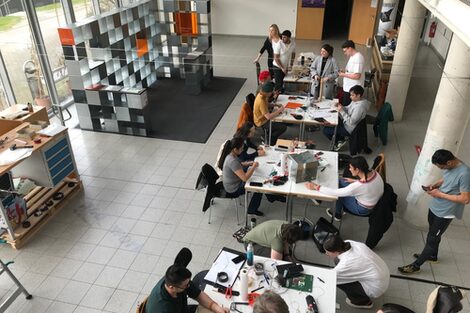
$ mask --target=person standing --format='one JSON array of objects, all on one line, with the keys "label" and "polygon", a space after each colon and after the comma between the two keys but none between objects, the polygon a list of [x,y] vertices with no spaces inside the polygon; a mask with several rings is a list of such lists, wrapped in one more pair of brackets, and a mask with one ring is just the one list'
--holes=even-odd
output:
[{"label": "person standing", "polygon": [[434,262],[438,262],[438,251],[441,238],[453,219],[453,218],[462,219],[464,206],[470,203],[470,169],[467,165],[457,158],[449,151],[441,148],[434,153],[431,160],[434,165],[443,171],[443,178],[429,186],[422,186],[432,198],[428,212],[428,220],[429,228],[426,241],[425,246],[421,253],[412,255],[417,259],[412,263],[402,267],[398,267],[399,272],[405,274],[410,274],[419,272],[422,264],[427,261]]},{"label": "person standing", "polygon": [[284,30],[281,36],[281,40],[277,43],[273,42],[273,46],[274,62],[273,61],[274,69],[275,87],[275,91],[282,94],[283,88],[283,81],[285,76],[288,73],[289,65],[291,68],[295,59],[295,42],[291,38],[291,32],[288,30]]},{"label": "person standing", "polygon": [[[269,112],[269,98],[273,95],[274,86],[271,82],[267,82],[262,86],[261,90],[256,97],[254,105],[254,109],[253,113],[254,119],[254,124],[258,127],[262,127],[265,131],[269,132],[269,121],[275,118],[281,114],[284,110],[284,106],[281,105],[280,107],[272,111],[272,113]],[[271,130],[271,136],[270,141],[272,145],[275,145],[278,138],[285,132],[287,128],[284,124],[280,123],[272,123]]]},{"label": "person standing", "polygon": [[274,58],[273,53],[273,43],[277,43],[281,40],[280,36],[280,32],[278,27],[276,24],[272,24],[269,28],[269,32],[268,36],[265,40],[258,54],[258,55],[253,62],[254,63],[258,63],[263,53],[266,51],[268,55],[267,64],[269,72],[272,78],[273,76],[274,78],[273,66],[273,62]]},{"label": "person standing", "polygon": [[341,237],[337,235],[333,235],[326,240],[323,247],[327,256],[335,259],[336,266],[334,267],[337,277],[337,287],[343,291],[347,295],[346,303],[351,306],[356,308],[367,309],[372,308],[373,304],[371,298],[377,298],[384,294],[388,288],[390,279],[390,275],[389,270],[385,262],[376,254],[364,244],[362,243],[349,240],[343,241]]},{"label": "person standing", "polygon": [[343,77],[343,97],[342,106],[348,106],[351,101],[349,92],[351,87],[358,85],[363,87],[365,75],[364,70],[364,58],[362,54],[355,49],[355,43],[351,40],[347,40],[342,46],[343,53],[349,58],[346,66],[344,70],[340,70],[339,77]]},{"label": "person standing", "polygon": [[333,47],[328,44],[322,46],[320,52],[320,56],[317,56],[313,62],[310,68],[311,76],[313,80],[311,93],[315,99],[319,97],[319,89],[322,84],[319,82],[323,82],[324,95],[326,99],[334,99],[334,89],[335,85],[339,72],[338,66],[334,57],[333,56]]}]

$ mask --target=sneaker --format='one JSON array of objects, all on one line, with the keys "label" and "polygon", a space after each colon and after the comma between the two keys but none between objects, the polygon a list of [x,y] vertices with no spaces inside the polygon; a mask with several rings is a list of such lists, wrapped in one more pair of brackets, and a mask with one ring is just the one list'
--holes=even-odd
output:
[{"label": "sneaker", "polygon": [[[342,218],[342,215],[344,214],[339,214],[335,213],[334,216],[334,220],[338,222],[340,222]],[[329,208],[325,210],[327,214],[330,218],[333,217],[333,214]]]},{"label": "sneaker", "polygon": [[[431,257],[426,260],[429,262],[435,264],[439,263],[438,259],[436,258],[438,257]],[[417,259],[421,256],[420,255],[419,253],[415,253],[414,255],[413,253],[413,257]]]},{"label": "sneaker", "polygon": [[337,152],[337,151],[341,150],[341,148],[345,145],[347,141],[338,141],[335,145],[333,149],[333,150]]},{"label": "sneaker", "polygon": [[262,216],[260,217],[264,216],[264,213],[258,210],[254,212],[248,212],[249,215],[251,215]]},{"label": "sneaker", "polygon": [[410,264],[402,267],[398,267],[398,271],[403,274],[409,274],[418,273],[420,271],[420,267],[417,267],[417,266],[413,264]]},{"label": "sneaker", "polygon": [[363,304],[361,305],[357,304],[353,304],[349,298],[346,298],[346,304],[347,304],[352,307],[362,309],[371,309],[373,306],[373,302],[371,301],[367,304]]}]

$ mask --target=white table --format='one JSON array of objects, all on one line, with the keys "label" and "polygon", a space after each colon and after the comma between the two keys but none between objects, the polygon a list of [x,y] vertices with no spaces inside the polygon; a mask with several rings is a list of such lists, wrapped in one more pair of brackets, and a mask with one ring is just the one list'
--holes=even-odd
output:
[{"label": "white table", "polygon": [[[330,100],[314,101],[312,105],[309,98],[305,96],[279,95],[276,101],[275,105],[281,105],[285,107],[289,102],[300,103],[307,110],[301,109],[293,109],[285,108],[284,112],[270,121],[269,134],[269,141],[271,137],[272,125],[273,122],[291,123],[291,124],[299,124],[299,139],[304,141],[305,125],[322,125],[324,124],[314,119],[323,117],[330,125],[335,127],[335,131],[330,148],[331,150],[335,141],[336,131],[336,126],[338,125],[338,112],[334,110],[334,104],[338,102],[338,100]],[[302,119],[298,120],[293,117],[292,114],[302,115]],[[296,99],[292,98],[296,97]]]},{"label": "white table", "polygon": [[[312,294],[318,306],[319,312],[324,313],[334,313],[336,309],[336,272],[332,269],[321,268],[308,265],[303,265],[305,275],[306,274],[314,275],[312,292],[308,293],[286,288],[279,285],[273,278],[278,274],[274,264],[282,264],[287,262],[275,260],[263,257],[255,256],[254,261],[264,263],[265,271],[270,277],[273,282],[271,286],[265,284],[263,276],[256,276],[253,271],[251,282],[251,287],[249,284],[248,291],[250,292],[260,286],[265,287],[255,292],[260,294],[264,293],[268,288],[277,293],[283,298],[289,307],[289,312],[305,312],[307,307],[305,297]],[[208,284],[204,290],[215,302],[229,308],[232,302],[242,302],[241,296],[235,296],[231,299],[226,299],[224,294],[217,292],[215,287]],[[252,312],[252,307],[245,305],[238,305],[236,308],[242,312]],[[240,279],[237,279],[233,287],[233,291],[240,291]]]},{"label": "white table", "polygon": [[[262,187],[250,186],[250,182],[264,182],[270,178],[273,171],[277,171],[278,175],[282,175],[280,167],[277,166],[280,161],[282,151],[276,151],[274,147],[265,147],[266,155],[257,157],[255,160],[259,163],[259,167],[255,171],[245,185],[245,219],[247,224],[248,193],[253,192],[279,194],[287,196],[286,215],[286,220],[292,223],[292,209],[293,197],[312,199],[327,201],[336,201],[337,197],[323,194],[319,191],[307,189],[304,182],[296,183],[291,175],[288,181],[283,185],[279,186],[275,186],[271,183],[264,183]],[[317,176],[314,182],[327,187],[337,189],[338,187],[338,153],[330,151],[308,150],[313,154],[320,152],[324,153],[320,156],[329,164],[326,167],[318,169]],[[296,149],[295,154],[305,150],[300,149]]]}]

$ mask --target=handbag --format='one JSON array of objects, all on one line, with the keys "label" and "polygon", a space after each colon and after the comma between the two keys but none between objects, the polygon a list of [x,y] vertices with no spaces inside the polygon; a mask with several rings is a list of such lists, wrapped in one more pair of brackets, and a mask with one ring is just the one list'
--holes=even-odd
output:
[{"label": "handbag", "polygon": [[327,221],[324,217],[320,217],[316,223],[313,228],[312,234],[312,238],[321,254],[325,253],[323,246],[324,243],[330,236],[339,234],[339,232],[337,228],[331,223]]},{"label": "handbag", "polygon": [[[0,191],[0,199],[2,203],[4,210],[6,214],[5,215],[14,228],[20,224],[26,218],[27,207],[25,199],[15,192],[5,191]],[[0,227],[7,228],[6,220],[5,222],[1,216],[0,219]]]}]

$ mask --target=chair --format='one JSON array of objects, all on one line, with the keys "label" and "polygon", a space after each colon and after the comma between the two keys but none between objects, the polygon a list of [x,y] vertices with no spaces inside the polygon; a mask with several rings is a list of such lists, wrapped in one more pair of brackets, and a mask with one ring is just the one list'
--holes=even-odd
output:
[{"label": "chair", "polygon": [[377,172],[379,173],[382,178],[383,181],[386,182],[386,175],[385,158],[384,153],[380,153],[374,160],[372,168]]},{"label": "chair", "polygon": [[353,156],[364,151],[367,155],[373,151],[368,147],[367,134],[367,127],[366,120],[364,117],[359,123],[350,135],[348,139],[349,141],[349,147],[350,155]]},{"label": "chair", "polygon": [[374,68],[369,72],[365,72],[364,89],[366,89],[366,98],[368,98],[369,94],[369,89],[372,87],[375,76],[377,70],[378,69]]},{"label": "chair", "polygon": [[260,82],[259,81],[259,75],[261,71],[261,67],[259,62],[255,62],[256,70],[256,76],[257,84],[258,86]]},{"label": "chair", "polygon": [[206,187],[206,193],[202,211],[205,212],[209,209],[209,218],[208,222],[210,225],[211,213],[211,207],[215,198],[231,199],[234,200],[237,216],[237,224],[240,225],[239,218],[238,205],[237,201],[238,197],[232,197],[228,196],[223,186],[223,182],[217,182],[219,176],[215,170],[212,166],[206,163],[203,166],[197,180],[195,189],[200,190]]},{"label": "chair", "polygon": [[145,308],[148,298],[147,296],[140,304],[138,304],[136,311],[136,313],[145,313]]}]

